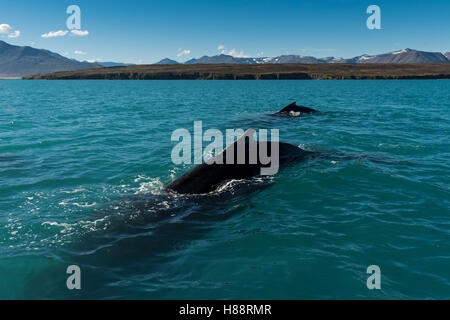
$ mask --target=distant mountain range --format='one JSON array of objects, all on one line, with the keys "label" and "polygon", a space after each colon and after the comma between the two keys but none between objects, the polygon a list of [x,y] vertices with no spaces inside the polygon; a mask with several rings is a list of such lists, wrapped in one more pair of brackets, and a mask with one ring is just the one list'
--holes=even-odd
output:
[{"label": "distant mountain range", "polygon": [[20,77],[25,75],[38,74],[61,71],[70,71],[94,68],[99,68],[102,66],[95,63],[81,62],[64,57],[56,53],[47,50],[37,49],[26,46],[23,47],[11,45],[3,41],[0,41],[0,77]]},{"label": "distant mountain range", "polygon": [[[415,63],[446,63],[450,62],[450,53],[428,52],[421,51],[410,49],[403,49],[403,50],[377,55],[363,55],[348,59],[336,57],[317,58],[311,56],[289,55],[284,55],[276,57],[239,58],[224,54],[213,56],[204,56],[198,59],[190,59],[183,64],[276,64],[299,63],[308,64],[331,63],[392,63],[396,64]],[[179,62],[169,59],[164,59],[156,64],[179,64]]]},{"label": "distant mountain range", "polygon": [[[413,63],[450,63],[450,52],[445,53],[433,52],[427,52],[410,49],[403,49],[403,50],[377,55],[363,55],[349,59],[333,57],[319,58],[310,56],[290,55],[283,55],[276,57],[258,57],[254,58],[248,57],[236,57],[224,54],[213,56],[205,56],[184,62],[185,65],[198,64],[286,64],[290,63],[311,64],[336,63],[348,63],[352,64],[365,63],[392,63],[396,64]],[[62,71],[72,71],[96,68],[132,66],[134,64],[129,64],[117,62],[99,62],[91,63],[86,61],[82,62],[64,57],[56,53],[46,50],[33,48],[28,46],[14,46],[0,40],[0,77],[21,77],[27,75],[45,74]],[[155,64],[158,65],[172,65],[181,64],[180,62],[166,58]]]},{"label": "distant mountain range", "polygon": [[156,63],[156,65],[165,65],[180,64],[180,63],[174,60],[172,60],[167,58],[165,59],[164,59]]}]

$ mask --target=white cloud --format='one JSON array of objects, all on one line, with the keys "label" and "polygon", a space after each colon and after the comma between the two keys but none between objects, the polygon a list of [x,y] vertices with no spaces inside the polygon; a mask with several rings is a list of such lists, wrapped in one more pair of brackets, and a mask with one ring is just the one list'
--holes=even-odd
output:
[{"label": "white cloud", "polygon": [[229,55],[238,58],[248,58],[252,56],[246,54],[242,51],[239,52],[235,49],[233,49],[228,51],[227,50],[223,50],[222,53],[223,54]]},{"label": "white cloud", "polygon": [[264,52],[258,52],[257,55],[258,57],[262,57],[264,54]]},{"label": "white cloud", "polygon": [[180,57],[185,55],[189,55],[191,52],[190,50],[185,50],[187,49],[183,50],[177,54],[177,57]]},{"label": "white cloud", "polygon": [[247,58],[251,57],[250,55],[246,54],[242,51],[238,52],[236,49],[228,50],[223,45],[219,45],[217,49],[222,52],[221,53],[221,54],[228,55],[238,58]]},{"label": "white cloud", "polygon": [[7,35],[9,39],[10,38],[15,38],[19,37],[21,33],[19,30],[15,30],[8,24],[0,24],[0,35]]},{"label": "white cloud", "polygon": [[[69,32],[70,31],[64,30],[60,30],[58,31],[51,31],[45,34],[42,34],[41,37],[46,38],[61,37],[66,36]],[[89,35],[89,31],[85,30],[71,30],[70,33],[73,35],[83,37]]]},{"label": "white cloud", "polygon": [[12,32],[13,28],[8,24],[0,24],[0,34],[10,34],[8,33]]},{"label": "white cloud", "polygon": [[74,51],[74,54],[79,55],[86,55],[87,53],[83,51],[79,50]]},{"label": "white cloud", "polygon": [[81,37],[89,35],[89,31],[85,30],[75,30],[77,29],[73,30],[72,29],[71,33],[77,36],[83,36]]},{"label": "white cloud", "polygon": [[19,30],[15,30],[15,31],[9,34],[8,33],[8,38],[18,38],[20,36],[21,32]]},{"label": "white cloud", "polygon": [[60,30],[58,31],[51,31],[45,34],[42,34],[41,36],[42,38],[46,38],[61,37],[67,35],[68,31],[64,31]]}]

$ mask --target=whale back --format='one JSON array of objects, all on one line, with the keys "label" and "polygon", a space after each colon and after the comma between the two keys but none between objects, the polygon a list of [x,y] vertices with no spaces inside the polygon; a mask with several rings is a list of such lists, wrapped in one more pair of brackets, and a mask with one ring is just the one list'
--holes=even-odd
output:
[{"label": "whale back", "polygon": [[[180,177],[166,187],[167,190],[176,192],[182,194],[206,194],[214,191],[225,182],[238,179],[247,179],[253,177],[260,176],[262,168],[271,166],[261,163],[259,156],[254,163],[250,161],[250,139],[253,139],[252,135],[254,131],[248,131],[243,137],[227,148],[220,154],[204,163],[197,166]],[[279,166],[290,162],[301,161],[312,153],[287,143],[277,142],[255,142],[257,154],[259,155],[261,147],[266,149],[269,158],[272,154],[272,150],[279,149]],[[238,146],[238,142],[242,142],[245,138],[245,161],[240,161],[243,163],[238,163],[238,154],[243,151]],[[231,164],[226,160],[229,152],[233,152],[234,160]],[[218,162],[219,157],[224,161]]]}]

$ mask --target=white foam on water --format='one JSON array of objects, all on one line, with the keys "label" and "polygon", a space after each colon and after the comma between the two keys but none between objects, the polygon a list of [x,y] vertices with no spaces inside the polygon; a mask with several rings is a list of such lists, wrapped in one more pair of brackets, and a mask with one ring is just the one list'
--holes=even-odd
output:
[{"label": "white foam on water", "polygon": [[141,182],[139,186],[135,189],[135,194],[139,194],[151,192],[156,192],[162,189],[163,188],[163,184],[160,179],[158,176],[158,178],[154,178],[142,176],[141,176],[137,179],[137,182],[143,181],[145,182]]},{"label": "white foam on water", "polygon": [[87,208],[92,207],[97,205],[97,203],[95,202],[91,203],[86,203],[82,204],[78,203],[73,203],[73,205],[78,207]]},{"label": "white foam on water", "polygon": [[86,189],[82,188],[77,188],[73,190],[62,190],[61,193],[70,194],[80,193],[83,192],[87,191]]}]

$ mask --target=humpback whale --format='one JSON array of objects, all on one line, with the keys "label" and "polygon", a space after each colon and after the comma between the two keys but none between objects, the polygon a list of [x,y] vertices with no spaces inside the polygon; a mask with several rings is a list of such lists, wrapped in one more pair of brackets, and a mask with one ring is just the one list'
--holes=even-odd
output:
[{"label": "humpback whale", "polygon": [[302,116],[306,114],[310,114],[318,112],[317,110],[310,108],[302,106],[298,106],[295,101],[293,103],[287,106],[281,110],[274,114],[275,115],[285,116],[298,117]]},{"label": "humpback whale", "polygon": [[[306,151],[296,146],[287,143],[279,142],[258,141],[254,140],[253,135],[255,131],[252,129],[245,133],[242,137],[228,147],[215,157],[197,166],[166,186],[166,190],[182,194],[190,194],[194,195],[205,194],[215,191],[226,182],[238,179],[248,179],[254,177],[260,176],[263,169],[268,167],[268,164],[263,162],[260,158],[251,160],[251,151],[261,155],[261,149],[265,150],[268,155],[272,156],[276,153],[278,153],[277,165],[280,166],[289,163],[305,160],[315,153]],[[235,159],[231,164],[227,161],[222,163],[217,159],[228,159],[227,155]],[[242,142],[246,149],[240,147]],[[241,159],[246,161],[237,161]],[[277,168],[275,173],[279,171]]]}]

